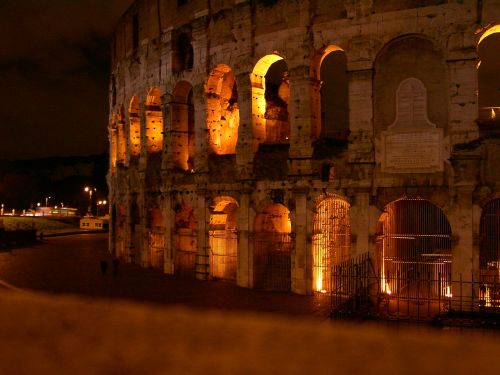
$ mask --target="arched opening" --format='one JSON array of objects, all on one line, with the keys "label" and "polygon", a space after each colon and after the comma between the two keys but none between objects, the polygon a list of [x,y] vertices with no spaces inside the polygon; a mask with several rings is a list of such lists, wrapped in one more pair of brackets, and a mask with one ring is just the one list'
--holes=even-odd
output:
[{"label": "arched opening", "polygon": [[[414,121],[423,114],[417,111],[425,104],[427,117],[431,124],[436,124],[437,128],[446,128],[449,114],[448,105],[449,91],[446,67],[442,53],[431,40],[419,35],[408,35],[395,39],[387,44],[376,57],[373,88],[374,129],[377,136],[397,121],[399,115],[404,120],[401,127],[415,127]],[[406,112],[396,110],[397,106],[397,93],[401,83],[410,78],[422,83],[426,94],[424,98],[420,95],[413,95],[404,99]]]},{"label": "arched opening", "polygon": [[312,122],[311,135],[313,140],[321,138],[347,140],[349,133],[349,117],[347,61],[345,52],[339,47],[331,45],[319,51],[313,60],[311,70],[311,78],[317,83],[312,85],[311,99],[312,111]]},{"label": "arched opening", "polygon": [[163,269],[164,263],[165,239],[165,222],[160,208],[155,206],[148,209],[148,220],[149,234],[148,238],[149,258],[150,266],[155,268]]},{"label": "arched opening", "polygon": [[172,119],[172,156],[174,165],[182,170],[187,171],[194,169],[195,145],[195,128],[194,115],[193,94],[192,85],[185,81],[181,81],[175,87],[172,97],[171,107]]},{"label": "arched opening", "polygon": [[487,203],[483,209],[480,224],[480,237],[481,241],[480,246],[480,280],[481,284],[480,291],[480,300],[484,307],[494,307],[498,308],[500,305],[500,216],[500,199],[497,198]]},{"label": "arched opening", "polygon": [[500,25],[496,25],[488,29],[481,37],[478,44],[478,56],[480,60],[478,66],[478,103],[479,111],[478,118],[481,123],[487,125],[500,125],[500,80],[498,72],[500,71],[500,56],[498,52],[500,45]]},{"label": "arched opening", "polygon": [[289,143],[290,132],[289,115],[288,109],[290,93],[290,88],[287,65],[281,56],[274,54],[270,54],[260,59],[255,66],[251,74],[252,96],[253,141],[254,152],[260,144],[272,144]]},{"label": "arched opening", "polygon": [[434,301],[434,308],[442,308],[437,303],[444,302],[447,297],[451,297],[451,287],[450,280],[452,256],[451,251],[451,227],[443,211],[429,201],[421,198],[402,198],[387,205],[379,221],[381,234],[377,239],[377,262],[380,269],[380,288],[383,293],[397,300],[416,301],[421,300]]},{"label": "arched opening", "polygon": [[146,149],[148,153],[156,153],[162,151],[163,141],[163,118],[161,108],[160,89],[155,87],[150,89],[147,96],[145,108],[146,112],[145,114],[146,122]]},{"label": "arched opening", "polygon": [[184,70],[193,68],[193,58],[194,54],[190,36],[186,33],[182,31],[177,37],[173,46],[172,57],[172,73],[178,73]]},{"label": "arched opening", "polygon": [[238,97],[236,83],[233,73],[229,66],[221,64],[212,70],[209,77],[205,88],[207,104],[207,117],[206,117],[210,148],[210,152],[219,155],[235,154],[238,136],[239,116]]},{"label": "arched opening", "polygon": [[211,253],[210,273],[211,277],[232,281],[236,281],[237,265],[237,203],[233,198],[227,197],[222,197],[217,200],[210,217],[209,238]]},{"label": "arched opening", "polygon": [[134,95],[130,101],[128,112],[129,111],[129,148],[130,155],[135,157],[139,156],[141,143],[140,136],[141,138],[140,129],[140,109],[138,97]]},{"label": "arched opening", "polygon": [[332,267],[347,259],[350,251],[350,242],[349,205],[345,200],[335,196],[327,196],[317,204],[313,222],[313,234],[312,238],[313,260],[313,289],[318,292],[328,292],[332,291],[331,271]]},{"label": "arched opening", "polygon": [[284,206],[280,204],[270,204],[255,217],[254,261],[254,287],[260,289],[282,291],[290,291],[291,287],[291,250],[292,246],[291,237],[291,224],[289,210]]},{"label": "arched opening", "polygon": [[117,118],[117,162],[122,165],[125,163],[126,155],[126,151],[127,145],[126,136],[125,123],[124,110],[123,106],[121,106],[118,113]]},{"label": "arched opening", "polygon": [[193,209],[190,205],[184,204],[178,204],[175,208],[175,217],[173,241],[175,274],[194,277],[196,272],[196,250],[197,246],[196,235],[196,222]]}]

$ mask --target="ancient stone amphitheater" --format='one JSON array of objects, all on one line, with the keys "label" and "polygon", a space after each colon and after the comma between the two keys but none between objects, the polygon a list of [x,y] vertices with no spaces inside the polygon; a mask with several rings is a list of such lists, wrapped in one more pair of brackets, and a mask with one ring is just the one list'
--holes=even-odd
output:
[{"label": "ancient stone amphitheater", "polygon": [[372,287],[389,297],[422,296],[441,298],[470,294],[481,307],[498,304],[500,208],[500,135],[499,86],[499,59],[500,3],[493,0],[137,0],[119,20],[112,43],[112,72],[110,82],[110,163],[109,180],[111,207],[110,250],[122,259],[175,274],[202,279],[222,279],[243,287],[304,293],[340,291],[346,295],[361,289],[351,281],[341,281],[342,275],[373,275]]}]

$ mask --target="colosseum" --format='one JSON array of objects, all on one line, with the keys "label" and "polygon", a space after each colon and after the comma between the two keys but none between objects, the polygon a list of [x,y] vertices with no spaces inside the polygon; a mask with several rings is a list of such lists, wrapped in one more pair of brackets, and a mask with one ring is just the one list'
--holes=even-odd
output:
[{"label": "colosseum", "polygon": [[500,252],[500,75],[500,33],[500,3],[492,0],[137,0],[120,19],[113,36],[110,87],[110,168],[108,179],[111,200],[110,251],[125,261],[187,277],[224,280],[243,287],[305,294],[324,293],[353,288],[339,281],[337,270],[358,267],[373,275],[377,290],[390,298],[431,297],[449,301],[471,295],[471,308],[499,305],[500,295],[498,284]]}]

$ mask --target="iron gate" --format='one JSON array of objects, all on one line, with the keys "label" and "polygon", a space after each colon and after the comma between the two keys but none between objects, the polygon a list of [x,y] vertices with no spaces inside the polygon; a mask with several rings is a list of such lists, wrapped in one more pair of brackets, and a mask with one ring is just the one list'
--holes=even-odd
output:
[{"label": "iron gate", "polygon": [[176,274],[184,276],[190,276],[194,277],[196,272],[196,240],[195,231],[185,228],[178,228],[174,236],[175,246],[175,257],[174,261]]},{"label": "iron gate", "polygon": [[480,287],[479,292],[482,306],[488,309],[500,307],[500,238],[500,199],[494,199],[486,204],[481,217],[480,230],[481,239],[480,248]]},{"label": "iron gate", "polygon": [[344,200],[332,197],[327,197],[318,204],[316,213],[313,223],[313,235],[312,240],[313,256],[314,290],[321,292],[332,291],[331,278],[331,268],[348,258],[350,247],[349,204]]},{"label": "iron gate", "polygon": [[211,230],[209,233],[209,237],[211,253],[211,277],[234,281],[236,280],[237,262],[237,234],[235,230]]},{"label": "iron gate", "polygon": [[291,260],[292,238],[291,233],[258,232],[255,237],[254,246],[254,287],[260,289],[278,291],[291,291]]}]

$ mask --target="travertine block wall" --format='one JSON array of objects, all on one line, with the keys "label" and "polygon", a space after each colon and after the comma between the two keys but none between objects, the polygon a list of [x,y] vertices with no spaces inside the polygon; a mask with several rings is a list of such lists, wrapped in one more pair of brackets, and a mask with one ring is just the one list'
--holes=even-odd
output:
[{"label": "travertine block wall", "polygon": [[[154,204],[161,212],[164,225],[163,269],[167,273],[176,273],[175,254],[176,207],[187,203],[193,208],[196,224],[192,237],[196,239],[196,278],[210,278],[212,250],[209,245],[210,219],[215,198],[227,196],[238,202],[237,224],[238,247],[236,284],[246,287],[254,286],[255,217],[269,204],[278,203],[288,208],[291,220],[290,290],[306,295],[313,292],[312,230],[316,199],[324,194],[347,201],[350,205],[351,257],[370,251],[376,259],[376,237],[380,235],[378,221],[387,203],[406,196],[418,196],[429,200],[445,211],[453,232],[453,275],[473,275],[478,270],[478,210],[498,189],[498,173],[489,168],[487,148],[497,146],[476,143],[457,154],[454,146],[478,140],[476,51],[480,27],[500,21],[497,1],[461,1],[293,0],[189,0],[179,7],[176,1],[137,0],[123,16],[116,28],[112,46],[113,59],[109,133],[111,161],[109,177],[110,199],[113,203],[110,250],[125,258],[152,267],[147,210]],[[428,120],[442,130],[440,168],[420,170],[389,172],[382,169],[379,154],[385,152],[381,134],[396,120],[396,88],[406,78],[418,78],[427,87]],[[268,55],[286,61],[290,82],[289,115],[290,137],[288,147],[268,154],[270,169],[278,168],[277,159],[285,160],[283,170],[255,178],[254,157],[262,151],[255,137],[256,111],[254,95],[258,90],[253,72],[259,61]],[[350,135],[347,142],[334,144],[325,154],[317,150],[318,98],[320,83],[314,74],[326,50],[344,50],[347,59],[349,122]],[[237,87],[238,125],[235,152],[213,155],[209,133],[218,117],[208,112],[214,109],[214,96],[207,98],[207,83],[217,66],[228,67]],[[176,94],[180,84],[192,89],[194,112],[194,164],[188,168],[179,164],[177,142],[182,133],[176,124],[178,107],[185,104]],[[159,89],[161,117],[154,125],[163,127],[161,145],[148,140],[147,94],[154,86]],[[176,38],[183,33],[191,38],[192,67],[179,68]],[[331,172],[328,179],[324,175],[325,164]],[[119,125],[117,120],[121,108],[125,108]],[[134,16],[138,21],[138,29],[133,30]],[[138,44],[134,46],[133,34],[138,35]],[[482,174],[473,173],[476,168],[484,170]]]}]

